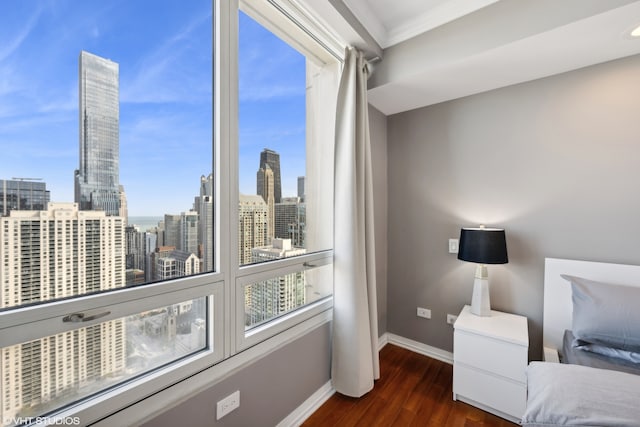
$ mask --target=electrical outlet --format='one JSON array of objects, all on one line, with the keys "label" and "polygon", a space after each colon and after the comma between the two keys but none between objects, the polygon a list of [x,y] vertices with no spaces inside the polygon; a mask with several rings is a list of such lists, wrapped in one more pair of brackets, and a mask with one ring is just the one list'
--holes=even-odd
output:
[{"label": "electrical outlet", "polygon": [[457,319],[458,316],[456,315],[451,314],[447,314],[447,323],[451,325],[453,325]]},{"label": "electrical outlet", "polygon": [[431,317],[431,310],[424,308],[418,307],[417,310],[417,315],[418,317],[422,317],[428,319],[432,318]]},{"label": "electrical outlet", "polygon": [[216,420],[218,420],[225,416],[230,412],[234,410],[239,407],[240,403],[240,398],[239,391],[235,391],[235,392],[221,400],[217,402]]}]

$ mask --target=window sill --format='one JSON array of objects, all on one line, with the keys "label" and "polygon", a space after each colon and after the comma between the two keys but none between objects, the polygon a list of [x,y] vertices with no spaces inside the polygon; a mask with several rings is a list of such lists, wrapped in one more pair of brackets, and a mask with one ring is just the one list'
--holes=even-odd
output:
[{"label": "window sill", "polygon": [[191,398],[206,389],[241,370],[248,365],[266,356],[272,352],[305,335],[311,331],[331,321],[332,317],[332,309],[328,309],[254,346],[205,369],[194,375],[145,398],[125,407],[115,408],[106,400],[80,411],[60,414],[62,416],[73,416],[80,417],[82,425],[91,424],[97,427],[107,427],[115,425],[137,425],[150,420],[159,414]]}]

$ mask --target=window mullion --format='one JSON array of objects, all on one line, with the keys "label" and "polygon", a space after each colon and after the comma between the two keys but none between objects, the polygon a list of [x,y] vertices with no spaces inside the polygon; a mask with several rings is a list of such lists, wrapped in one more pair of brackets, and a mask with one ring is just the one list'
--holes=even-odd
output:
[{"label": "window mullion", "polygon": [[[114,298],[106,295],[89,296],[54,302],[43,306],[24,307],[19,309],[0,313],[3,327],[0,331],[0,348],[6,347],[40,338],[89,326],[135,314],[212,294],[216,284],[204,282],[198,285],[169,290],[158,289],[158,293],[151,296],[141,297],[139,292],[137,299],[134,292],[124,292]],[[63,317],[79,313],[90,315],[100,315],[100,317],[87,322],[64,322]]]},{"label": "window mullion", "polygon": [[228,357],[236,352],[235,337],[235,320],[233,315],[235,302],[235,279],[238,269],[237,214],[238,202],[238,73],[238,0],[215,2],[216,11],[215,48],[214,58],[215,76],[214,92],[218,95],[214,98],[215,146],[219,153],[216,162],[219,177],[219,237],[220,270],[225,272],[224,296],[224,312],[226,313],[224,325],[224,358]]},{"label": "window mullion", "polygon": [[271,276],[274,274],[286,274],[293,271],[299,271],[304,269],[317,267],[331,263],[333,255],[333,250],[326,250],[289,258],[285,258],[267,262],[243,266],[238,273],[237,278],[240,283],[248,283],[252,281],[260,280],[264,276]]},{"label": "window mullion", "polygon": [[157,297],[164,294],[169,294],[178,291],[182,292],[194,287],[201,287],[221,280],[223,276],[219,273],[182,278],[166,282],[161,282],[133,288],[123,288],[103,293],[82,296],[29,306],[21,307],[0,312],[1,323],[3,328],[16,326],[30,323],[45,319],[60,317],[80,308],[87,310],[94,310],[101,307],[123,303],[134,300],[140,300],[151,297]]}]

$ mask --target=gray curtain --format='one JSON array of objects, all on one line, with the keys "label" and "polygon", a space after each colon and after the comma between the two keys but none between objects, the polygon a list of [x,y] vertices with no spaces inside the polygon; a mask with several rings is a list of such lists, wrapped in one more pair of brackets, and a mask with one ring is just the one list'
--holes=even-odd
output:
[{"label": "gray curtain", "polygon": [[334,203],[334,292],[332,366],[332,383],[337,392],[354,397],[360,397],[372,389],[374,381],[379,375],[376,281],[371,152],[368,117],[367,86],[368,69],[363,54],[352,48],[347,48],[338,95],[336,118]]}]

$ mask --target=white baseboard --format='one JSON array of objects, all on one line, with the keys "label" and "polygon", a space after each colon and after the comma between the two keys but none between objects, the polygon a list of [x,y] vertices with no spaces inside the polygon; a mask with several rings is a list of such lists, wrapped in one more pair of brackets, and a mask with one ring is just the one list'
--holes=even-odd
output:
[{"label": "white baseboard", "polygon": [[387,343],[388,345],[388,335],[389,334],[385,333],[383,335],[378,338],[378,351],[380,351]]},{"label": "white baseboard", "polygon": [[379,347],[381,348],[388,343],[396,345],[412,351],[449,364],[453,364],[453,353],[416,341],[390,333],[386,333],[381,337],[379,339],[379,343],[385,342]]},{"label": "white baseboard", "polygon": [[334,394],[335,391],[330,380],[307,399],[276,426],[277,427],[298,427],[312,414]]}]

